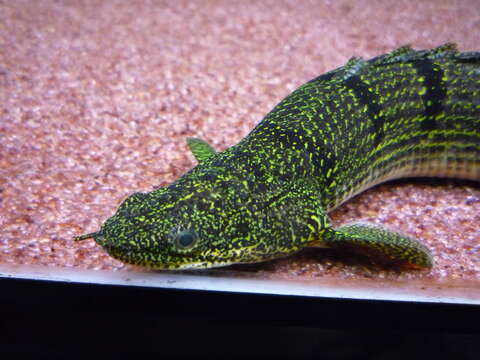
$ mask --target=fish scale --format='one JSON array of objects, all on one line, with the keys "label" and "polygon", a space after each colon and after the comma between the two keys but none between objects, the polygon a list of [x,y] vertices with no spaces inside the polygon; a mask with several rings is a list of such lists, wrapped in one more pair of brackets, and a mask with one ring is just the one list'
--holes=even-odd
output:
[{"label": "fish scale", "polygon": [[378,225],[362,223],[333,227],[327,213],[356,194],[379,183],[392,179],[415,176],[444,177],[480,180],[480,52],[459,53],[454,44],[446,44],[435,49],[416,51],[406,46],[367,61],[353,57],[346,65],[309,81],[284,99],[237,145],[218,153],[203,140],[191,138],[186,141],[200,164],[169,186],[145,194],[137,193],[126,199],[115,215],[106,221],[98,232],[78,236],[76,240],[93,238],[114,257],[125,262],[160,269],[208,268],[238,263],[263,261],[289,255],[305,247],[331,247],[340,251],[350,248],[382,259],[388,263],[418,269],[431,267],[434,262],[429,251],[421,241]]}]

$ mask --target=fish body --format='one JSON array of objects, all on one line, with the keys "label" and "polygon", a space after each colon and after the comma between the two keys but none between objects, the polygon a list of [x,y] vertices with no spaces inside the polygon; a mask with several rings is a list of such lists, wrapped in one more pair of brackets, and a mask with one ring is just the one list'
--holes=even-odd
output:
[{"label": "fish body", "polygon": [[147,193],[135,193],[123,202],[114,216],[106,221],[99,232],[79,236],[77,240],[93,238],[114,257],[127,263],[162,269],[208,268],[238,263],[255,262],[286,256],[308,246],[363,249],[412,268],[430,268],[433,262],[430,252],[420,241],[391,230],[371,224],[351,224],[333,228],[327,213],[356,194],[376,184],[392,179],[417,176],[458,178],[480,181],[480,52],[459,52],[452,43],[434,49],[417,51],[405,46],[385,55],[368,60],[353,57],[346,65],[307,82],[284,99],[240,142],[222,152],[216,152],[206,143],[198,139],[188,139],[188,145],[200,163],[169,186]]}]

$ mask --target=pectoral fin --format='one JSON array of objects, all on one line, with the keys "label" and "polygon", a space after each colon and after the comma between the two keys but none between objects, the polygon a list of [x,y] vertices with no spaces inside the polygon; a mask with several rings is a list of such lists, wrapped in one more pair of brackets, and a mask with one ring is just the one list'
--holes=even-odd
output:
[{"label": "pectoral fin", "polygon": [[407,236],[384,228],[376,225],[357,223],[355,224],[345,225],[330,231],[325,235],[323,241],[333,248],[339,248],[346,247],[365,251],[368,253],[379,253],[395,263],[405,264],[408,267],[419,269],[426,268],[431,268],[433,264],[433,260],[428,248],[419,241]]}]

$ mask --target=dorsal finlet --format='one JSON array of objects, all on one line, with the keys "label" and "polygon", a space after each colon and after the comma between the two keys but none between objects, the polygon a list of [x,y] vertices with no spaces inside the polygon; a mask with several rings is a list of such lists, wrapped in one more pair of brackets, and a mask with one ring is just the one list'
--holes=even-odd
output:
[{"label": "dorsal finlet", "polygon": [[186,140],[188,146],[199,163],[204,162],[212,156],[216,154],[216,152],[210,144],[205,141],[201,139],[192,137],[188,137]]}]

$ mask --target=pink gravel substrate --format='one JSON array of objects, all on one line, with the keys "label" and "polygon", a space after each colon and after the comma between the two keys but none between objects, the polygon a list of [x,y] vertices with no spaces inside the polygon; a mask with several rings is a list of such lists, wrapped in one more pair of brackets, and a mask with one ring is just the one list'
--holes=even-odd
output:
[{"label": "pink gravel substrate", "polygon": [[[97,269],[141,271],[112,259],[91,240],[74,244],[72,236],[97,230],[128,194],[167,185],[196,164],[183,139],[188,136],[202,137],[221,150],[238,142],[281,99],[304,82],[326,71],[342,65],[353,55],[369,58],[408,43],[417,48],[428,48],[450,41],[457,42],[461,50],[480,50],[480,7],[477,0],[439,1],[247,1],[202,1],[126,2],[122,1],[54,2],[7,1],[0,4],[0,263],[29,264]],[[421,239],[433,250],[436,264],[432,271],[397,271],[355,262],[324,250],[309,250],[290,258],[257,265],[237,266],[232,269],[260,276],[305,280],[315,278],[447,281],[480,280],[480,191],[478,185],[460,182],[403,181],[374,188],[348,202],[331,214],[337,224],[355,220],[366,220],[387,224]]]}]

